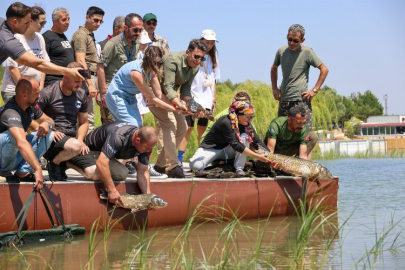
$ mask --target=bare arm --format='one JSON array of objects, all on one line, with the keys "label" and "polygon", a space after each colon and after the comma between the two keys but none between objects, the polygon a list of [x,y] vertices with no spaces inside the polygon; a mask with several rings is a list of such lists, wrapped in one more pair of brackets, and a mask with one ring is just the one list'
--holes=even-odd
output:
[{"label": "bare arm", "polygon": [[19,127],[13,127],[9,129],[9,130],[15,141],[19,152],[20,152],[25,161],[29,164],[34,171],[36,182],[34,186],[38,189],[36,190],[41,190],[43,187],[43,181],[42,170],[38,160],[33,150],[31,145],[26,139],[26,135],[24,129]]},{"label": "bare arm", "polygon": [[[175,113],[176,109],[174,107],[163,101],[154,95],[154,94],[144,80],[142,75],[140,72],[136,71],[131,71],[131,75],[130,75],[132,80],[138,88],[148,101],[162,108]],[[156,87],[159,84],[156,76],[152,77],[152,81],[154,81],[153,85]]]},{"label": "bare arm", "polygon": [[17,84],[21,76],[21,75],[20,71],[18,67],[13,67],[9,66],[8,68],[13,81],[14,81],[15,84]]},{"label": "bare arm", "polygon": [[277,85],[278,75],[278,66],[272,65],[271,68],[271,80],[273,93],[273,97],[277,100],[280,100],[281,96],[281,94],[280,90],[279,90]]},{"label": "bare arm", "polygon": [[101,101],[101,106],[106,107],[107,107],[106,103],[105,102],[105,96],[108,90],[105,77],[105,72],[104,65],[99,63],[98,65],[97,63],[97,72],[98,84]]},{"label": "bare arm", "polygon": [[39,89],[43,89],[44,87],[45,78],[46,74],[45,73],[41,73],[41,79]]},{"label": "bare arm", "polygon": [[299,150],[299,157],[306,160],[309,160],[307,153],[307,145],[300,145]]},{"label": "bare arm", "polygon": [[267,144],[267,146],[271,153],[274,153],[275,148],[276,144],[276,139],[270,139],[269,137]]},{"label": "bare arm", "polygon": [[15,61],[20,64],[34,68],[42,72],[47,74],[62,75],[66,75],[72,78],[72,79],[79,80],[83,81],[84,79],[78,72],[79,68],[65,68],[51,63],[51,62],[41,59],[40,59],[31,53],[27,52],[26,52],[17,59]]},{"label": "bare arm", "polygon": [[[313,89],[320,89],[320,88],[324,82],[327,76],[329,71],[325,64],[321,64],[318,68],[320,70],[320,74],[316,83]],[[302,95],[303,99],[307,99],[307,100],[311,101],[312,99],[316,94],[312,89],[311,90],[303,92],[301,95]]]},{"label": "bare arm", "polygon": [[96,171],[100,179],[101,179],[107,190],[109,199],[109,202],[114,203],[119,202],[123,205],[125,204],[124,203],[122,199],[113,182],[110,171],[109,166],[110,159],[103,153],[101,152],[99,157],[96,162]]},{"label": "bare arm", "polygon": [[37,133],[37,137],[39,138],[47,136],[47,135],[51,129],[50,128],[49,123],[54,127],[55,125],[54,120],[50,117],[43,113],[41,117],[38,119],[34,121],[31,121],[30,129],[33,130],[38,131]]},{"label": "bare arm", "polygon": [[150,188],[150,177],[148,165],[145,165],[139,162],[138,161],[137,176],[137,182],[140,189],[143,194],[149,194],[151,193]]},{"label": "bare arm", "polygon": [[[85,58],[86,54],[83,52],[75,52],[75,56],[76,62],[80,63],[80,64],[87,69],[87,63],[85,62]],[[94,97],[96,96],[97,92],[97,91],[93,85],[91,78],[90,79],[86,79],[87,86],[89,91],[89,97],[93,98]]]},{"label": "bare arm", "polygon": [[77,133],[77,138],[81,143],[82,145],[81,150],[81,154],[86,154],[90,151],[88,147],[84,142],[84,139],[88,131],[89,124],[88,119],[88,113],[79,113],[78,115],[78,119],[79,127]]}]

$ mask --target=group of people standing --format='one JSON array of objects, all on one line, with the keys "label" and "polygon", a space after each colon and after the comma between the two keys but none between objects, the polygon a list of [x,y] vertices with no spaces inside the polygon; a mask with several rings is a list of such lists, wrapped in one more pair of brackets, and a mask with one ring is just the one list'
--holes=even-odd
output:
[{"label": "group of people standing", "polygon": [[[236,94],[229,108],[216,116],[216,122],[211,126],[203,114],[196,115],[188,110],[184,102],[193,99],[206,110],[214,111],[216,106],[216,82],[221,78],[216,45],[217,39],[214,30],[204,29],[199,38],[191,40],[184,52],[170,52],[167,40],[155,33],[158,20],[155,14],[149,13],[142,17],[135,13],[116,17],[113,24],[113,34],[97,44],[93,33],[103,24],[104,11],[94,5],[87,10],[85,22],[73,35],[70,42],[64,33],[69,27],[70,18],[69,11],[64,8],[56,8],[52,13],[53,26],[41,36],[39,32],[46,25],[46,13],[41,7],[27,7],[18,1],[9,7],[6,13],[6,20],[0,18],[0,61],[5,61],[9,56],[1,94],[6,105],[0,109],[0,176],[4,176],[8,182],[30,181],[35,182],[38,189],[42,188],[42,172],[38,160],[42,156],[49,160],[47,167],[51,180],[62,181],[67,179],[66,168],[73,168],[89,179],[103,181],[109,194],[110,203],[121,199],[112,180],[124,180],[135,167],[139,186],[143,193],[150,193],[150,177],[163,177],[183,178],[187,176],[182,165],[182,160],[192,129],[197,121],[198,142],[200,146],[190,161],[190,167],[195,170],[202,170],[216,159],[234,159],[235,172],[242,176],[247,155],[277,167],[275,163],[258,151],[259,145],[276,152],[282,149],[297,153],[301,158],[307,158],[317,140],[312,131],[311,100],[316,94],[326,77],[328,70],[311,49],[303,46],[305,30],[300,24],[291,26],[287,35],[288,45],[278,49],[271,71],[274,98],[280,101],[279,117],[272,121],[264,142],[260,139],[251,123],[255,110],[248,94],[243,92]],[[318,67],[321,72],[315,87],[307,92],[309,66]],[[153,114],[156,127],[143,127],[143,114],[149,111]],[[94,102],[100,105],[102,126],[94,128]],[[158,159],[153,167],[149,163],[150,150],[157,144]],[[280,64],[283,72],[283,80],[280,91],[277,86],[277,68]],[[10,146],[16,154],[5,161],[4,151],[10,151]],[[31,147],[22,149],[28,142]],[[313,145],[307,147],[309,140]]]}]

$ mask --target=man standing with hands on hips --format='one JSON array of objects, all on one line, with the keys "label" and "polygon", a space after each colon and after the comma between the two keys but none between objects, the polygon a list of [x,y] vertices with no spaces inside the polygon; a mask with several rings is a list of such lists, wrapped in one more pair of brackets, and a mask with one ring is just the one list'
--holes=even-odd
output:
[{"label": "man standing with hands on hips", "polygon": [[[274,98],[280,102],[278,112],[278,116],[287,116],[289,109],[299,103],[303,103],[307,111],[307,118],[305,124],[309,132],[310,141],[315,144],[318,139],[316,133],[312,131],[313,122],[311,101],[315,96],[324,82],[329,71],[325,64],[321,61],[310,47],[303,46],[305,31],[304,27],[298,24],[294,24],[289,28],[287,37],[288,45],[284,45],[277,51],[274,62],[271,68],[271,79]],[[315,85],[311,90],[307,90],[308,86],[309,72],[310,66],[317,67],[320,71],[319,77]],[[283,78],[280,90],[277,85],[278,71],[279,64],[281,66]],[[311,153],[307,157],[311,159]]]}]

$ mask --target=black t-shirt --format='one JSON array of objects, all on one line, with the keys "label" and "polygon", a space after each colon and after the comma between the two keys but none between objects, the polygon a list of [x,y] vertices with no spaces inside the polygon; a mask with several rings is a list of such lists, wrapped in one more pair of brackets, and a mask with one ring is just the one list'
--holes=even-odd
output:
[{"label": "black t-shirt", "polygon": [[[55,32],[48,30],[43,35],[45,42],[46,46],[46,50],[50,59],[52,63],[63,67],[67,67],[70,63],[75,61],[74,52],[68,39],[64,34],[59,34]],[[44,85],[47,86],[53,83],[54,81],[59,80],[64,76],[60,75],[55,75],[47,74],[46,76]]]},{"label": "black t-shirt", "polygon": [[14,60],[18,59],[21,55],[25,53],[26,51],[24,47],[19,40],[17,40],[14,36],[14,34],[7,24],[4,18],[0,18],[0,64],[1,64],[9,57],[10,57]]},{"label": "black t-shirt", "polygon": [[[217,149],[222,149],[230,145],[236,151],[241,153],[244,151],[245,147],[237,138],[235,130],[233,130],[228,115],[219,118],[214,124],[211,129],[205,137],[203,141],[200,146],[202,148],[208,149],[212,148]],[[259,145],[267,148],[256,133],[255,129],[251,126],[254,135],[253,140],[253,145],[257,150]],[[245,126],[238,124],[240,134],[245,133]]]},{"label": "black t-shirt", "polygon": [[81,87],[77,92],[73,92],[70,96],[66,96],[62,91],[60,85],[60,81],[57,81],[52,84],[42,89],[40,93],[40,97],[38,103],[43,112],[54,120],[55,124],[55,129],[71,137],[76,137],[77,131],[77,117],[79,113],[87,113],[87,96]]},{"label": "black t-shirt", "polygon": [[21,109],[15,100],[15,97],[11,98],[4,106],[0,108],[0,133],[6,131],[12,127],[19,127],[24,129],[24,131],[27,131],[33,118],[35,120],[40,118],[43,114],[42,110],[40,109],[38,105],[28,107],[25,112]]},{"label": "black t-shirt", "polygon": [[149,159],[149,152],[141,153],[132,145],[132,139],[134,132],[140,128],[123,121],[116,121],[101,126],[97,128],[86,136],[85,140],[85,144],[89,147],[90,150],[103,152],[109,159],[115,158],[120,159],[129,159],[139,155],[138,160],[141,164],[148,165]]}]

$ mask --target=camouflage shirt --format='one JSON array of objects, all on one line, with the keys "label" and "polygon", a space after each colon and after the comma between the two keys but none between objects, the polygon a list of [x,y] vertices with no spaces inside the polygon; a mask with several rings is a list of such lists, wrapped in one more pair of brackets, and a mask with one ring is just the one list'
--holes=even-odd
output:
[{"label": "camouflage shirt", "polygon": [[264,143],[267,145],[269,139],[276,139],[275,151],[287,149],[293,145],[298,143],[301,145],[307,145],[309,138],[308,132],[306,127],[304,126],[300,133],[296,133],[287,129],[287,119],[286,115],[281,117],[278,117],[272,120],[264,138]]}]

